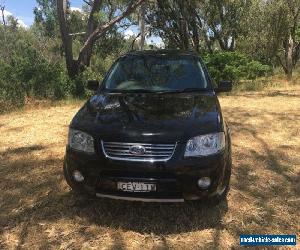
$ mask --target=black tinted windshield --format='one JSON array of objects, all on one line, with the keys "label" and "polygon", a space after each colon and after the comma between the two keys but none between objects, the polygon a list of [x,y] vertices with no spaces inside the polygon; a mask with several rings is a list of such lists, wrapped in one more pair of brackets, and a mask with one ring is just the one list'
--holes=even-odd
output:
[{"label": "black tinted windshield", "polygon": [[209,88],[201,63],[197,57],[173,57],[143,56],[127,56],[118,60],[111,70],[104,83],[104,88],[107,90],[124,92],[129,91],[173,91],[196,90],[204,90]]}]

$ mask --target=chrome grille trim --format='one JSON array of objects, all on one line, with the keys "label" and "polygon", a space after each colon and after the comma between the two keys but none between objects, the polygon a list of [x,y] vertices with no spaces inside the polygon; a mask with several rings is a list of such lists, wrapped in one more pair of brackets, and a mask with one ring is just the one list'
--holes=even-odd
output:
[{"label": "chrome grille trim", "polygon": [[96,193],[96,197],[105,198],[107,198],[119,200],[133,201],[150,202],[161,202],[165,203],[166,202],[174,203],[184,202],[184,199],[179,199],[181,198],[175,199],[170,198],[172,199],[161,198],[163,199],[155,198],[148,198],[130,197],[118,196],[114,195],[110,195],[98,193]]},{"label": "chrome grille trim", "polygon": [[[101,140],[101,144],[103,152],[106,158],[123,161],[151,162],[165,162],[171,159],[176,149],[177,143],[173,144],[160,144],[138,143],[134,143],[112,142],[105,142]],[[145,154],[141,155],[135,155],[130,153],[129,150],[130,146],[143,146],[146,150]]]}]

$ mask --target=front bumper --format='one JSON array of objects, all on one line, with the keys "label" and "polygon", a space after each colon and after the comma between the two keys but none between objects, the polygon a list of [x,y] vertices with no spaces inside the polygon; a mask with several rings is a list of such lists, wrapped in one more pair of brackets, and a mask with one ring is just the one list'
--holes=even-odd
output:
[{"label": "front bumper", "polygon": [[[116,199],[130,200],[149,201],[153,202],[157,201],[162,202],[180,202],[186,200],[196,200],[205,197],[215,195],[220,184],[221,184],[225,167],[227,163],[228,155],[226,150],[219,154],[207,157],[186,159],[180,154],[176,154],[168,162],[132,162],[111,160],[106,158],[100,151],[93,155],[89,155],[75,151],[67,147],[65,161],[66,166],[69,174],[76,170],[80,171],[84,177],[84,181],[77,184],[87,191],[100,197],[106,197]],[[130,182],[151,182],[156,184],[157,188],[156,192],[135,193],[121,191],[117,189],[117,181]],[[210,177],[212,182],[209,188],[203,190],[198,187],[197,182],[202,177]]]}]

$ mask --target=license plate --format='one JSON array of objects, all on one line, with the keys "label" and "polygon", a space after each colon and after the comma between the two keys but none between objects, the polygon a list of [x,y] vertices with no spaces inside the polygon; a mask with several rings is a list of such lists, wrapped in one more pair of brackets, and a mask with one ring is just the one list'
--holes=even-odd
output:
[{"label": "license plate", "polygon": [[118,190],[121,190],[125,192],[152,192],[156,191],[156,184],[151,183],[135,182],[117,182],[117,186]]}]

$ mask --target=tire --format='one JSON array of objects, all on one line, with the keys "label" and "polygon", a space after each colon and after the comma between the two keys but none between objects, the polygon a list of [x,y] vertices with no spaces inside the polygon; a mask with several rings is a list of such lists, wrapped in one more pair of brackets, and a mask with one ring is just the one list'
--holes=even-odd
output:
[{"label": "tire", "polygon": [[84,190],[84,188],[78,183],[74,181],[71,175],[68,170],[66,162],[64,160],[63,169],[63,173],[66,181],[69,186],[71,187],[72,191],[76,192],[77,193],[81,194],[85,193]]},{"label": "tire", "polygon": [[228,137],[229,142],[228,145],[228,160],[227,160],[224,172],[224,176],[222,182],[221,188],[218,189],[216,194],[212,197],[209,198],[209,203],[213,205],[217,205],[223,201],[225,201],[227,198],[228,193],[230,189],[230,181],[232,169],[232,160],[231,141],[231,133],[227,123],[226,121],[226,126]]},{"label": "tire", "polygon": [[217,205],[223,201],[227,199],[227,196],[230,189],[230,181],[232,165],[231,156],[229,156],[229,159],[226,165],[225,170],[224,177],[222,181],[222,185],[221,187],[214,196],[209,198],[208,202],[212,205]]}]

